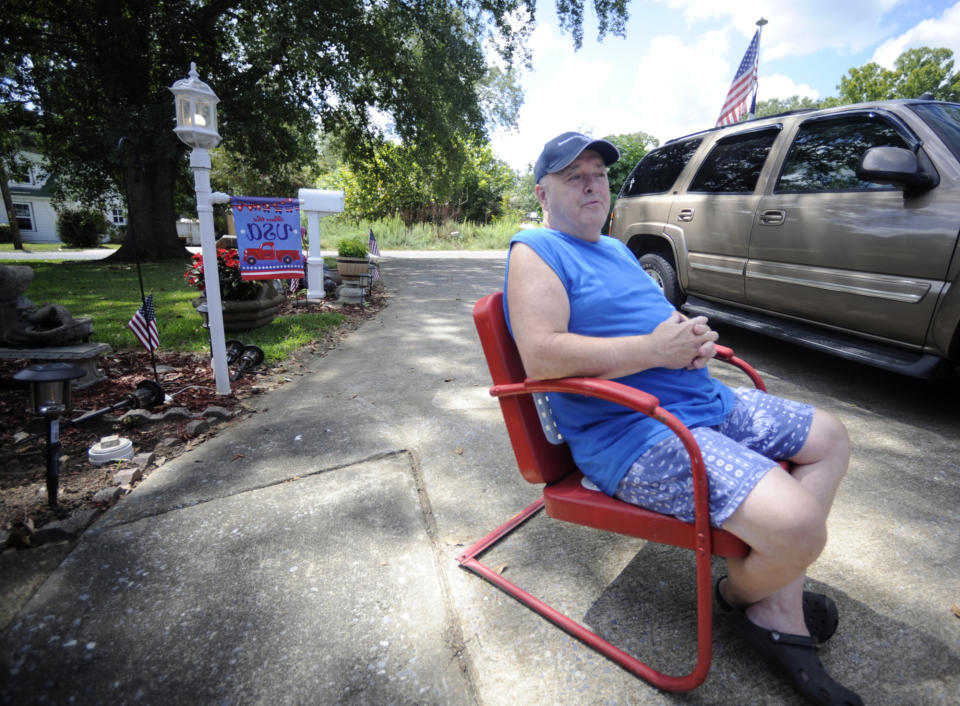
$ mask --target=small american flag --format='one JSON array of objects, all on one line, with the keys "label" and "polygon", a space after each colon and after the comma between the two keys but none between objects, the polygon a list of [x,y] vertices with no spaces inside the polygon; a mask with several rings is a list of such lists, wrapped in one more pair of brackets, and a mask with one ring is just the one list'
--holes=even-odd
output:
[{"label": "small american flag", "polygon": [[156,323],[153,301],[153,294],[146,297],[141,307],[131,319],[128,324],[128,326],[137,338],[146,349],[150,351],[157,349],[159,345],[158,329]]},{"label": "small american flag", "polygon": [[[380,257],[380,252],[378,244],[371,227],[369,233],[368,250],[373,257]],[[372,280],[375,281],[381,278],[378,265],[377,263],[373,263],[371,267],[372,271]]]},{"label": "small american flag", "polygon": [[738,121],[747,110],[748,102],[750,103],[750,113],[755,112],[755,107],[758,66],[758,55],[760,35],[760,31],[758,28],[739,66],[723,105],[716,126],[732,124]]}]

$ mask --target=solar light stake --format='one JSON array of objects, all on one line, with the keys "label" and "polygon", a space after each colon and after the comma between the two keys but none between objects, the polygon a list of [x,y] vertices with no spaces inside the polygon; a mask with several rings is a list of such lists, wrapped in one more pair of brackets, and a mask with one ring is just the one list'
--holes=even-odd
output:
[{"label": "solar light stake", "polygon": [[30,386],[32,408],[35,415],[46,419],[46,485],[49,505],[56,508],[59,482],[60,415],[69,412],[72,407],[71,390],[71,380],[84,376],[85,372],[82,368],[64,363],[43,363],[31,365],[13,376],[15,380],[28,382]]}]

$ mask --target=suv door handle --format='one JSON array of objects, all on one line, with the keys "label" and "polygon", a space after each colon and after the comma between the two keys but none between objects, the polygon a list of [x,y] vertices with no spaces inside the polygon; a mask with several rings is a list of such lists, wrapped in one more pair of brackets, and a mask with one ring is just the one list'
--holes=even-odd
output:
[{"label": "suv door handle", "polygon": [[686,208],[679,211],[677,218],[678,218],[678,221],[685,222],[692,222],[694,214],[694,209],[690,208]]},{"label": "suv door handle", "polygon": [[765,225],[775,226],[783,224],[785,221],[785,211],[779,210],[769,210],[763,212],[760,216],[760,224]]}]

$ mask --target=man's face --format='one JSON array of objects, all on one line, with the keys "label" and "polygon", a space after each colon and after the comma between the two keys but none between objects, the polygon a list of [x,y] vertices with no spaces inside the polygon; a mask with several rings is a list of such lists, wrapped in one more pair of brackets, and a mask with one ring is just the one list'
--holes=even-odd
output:
[{"label": "man's face", "polygon": [[601,156],[592,150],[585,150],[569,165],[561,171],[544,176],[535,188],[536,193],[545,214],[544,225],[589,241],[597,241],[609,211],[610,199],[606,167]]}]

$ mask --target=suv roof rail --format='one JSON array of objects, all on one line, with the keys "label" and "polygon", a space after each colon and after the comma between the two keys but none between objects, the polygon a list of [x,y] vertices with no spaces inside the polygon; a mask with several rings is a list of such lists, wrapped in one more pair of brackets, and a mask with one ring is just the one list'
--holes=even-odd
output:
[{"label": "suv roof rail", "polygon": [[664,145],[683,140],[700,135],[708,134],[715,131],[728,129],[746,125],[757,121],[778,118],[802,113],[815,112],[821,108],[802,108],[789,111],[757,117],[728,125],[721,126],[717,126],[667,140]]}]

